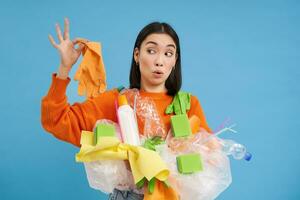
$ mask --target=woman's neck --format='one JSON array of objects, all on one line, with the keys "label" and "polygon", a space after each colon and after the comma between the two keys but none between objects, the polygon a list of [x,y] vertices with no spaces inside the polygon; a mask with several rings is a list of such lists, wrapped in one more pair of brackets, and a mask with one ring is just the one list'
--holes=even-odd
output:
[{"label": "woman's neck", "polygon": [[142,90],[146,92],[157,93],[166,93],[167,91],[167,90],[164,84],[159,86],[151,86],[143,84],[141,84],[141,90]]}]

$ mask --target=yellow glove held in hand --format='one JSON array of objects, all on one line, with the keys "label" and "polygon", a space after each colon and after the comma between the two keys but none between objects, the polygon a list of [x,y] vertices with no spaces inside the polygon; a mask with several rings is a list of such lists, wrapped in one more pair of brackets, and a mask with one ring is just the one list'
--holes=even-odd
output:
[{"label": "yellow glove held in hand", "polygon": [[82,52],[83,58],[76,73],[75,72],[74,80],[79,81],[78,94],[82,96],[84,95],[88,98],[95,97],[106,90],[106,75],[103,61],[102,56],[101,48],[101,44],[97,42],[90,42],[85,39],[80,39],[79,42],[85,46]]}]

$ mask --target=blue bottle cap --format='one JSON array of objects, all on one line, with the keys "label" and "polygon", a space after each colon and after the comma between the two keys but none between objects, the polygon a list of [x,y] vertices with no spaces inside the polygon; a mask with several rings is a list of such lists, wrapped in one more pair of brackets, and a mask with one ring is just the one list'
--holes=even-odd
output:
[{"label": "blue bottle cap", "polygon": [[248,152],[247,151],[244,158],[246,161],[250,161],[252,157],[252,154]]}]

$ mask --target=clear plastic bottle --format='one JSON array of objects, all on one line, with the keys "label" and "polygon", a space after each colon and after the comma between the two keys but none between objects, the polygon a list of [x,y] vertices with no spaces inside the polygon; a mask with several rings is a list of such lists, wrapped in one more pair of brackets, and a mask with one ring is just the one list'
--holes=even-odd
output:
[{"label": "clear plastic bottle", "polygon": [[251,153],[247,152],[245,147],[241,144],[237,143],[236,142],[232,140],[228,140],[224,139],[225,140],[221,140],[222,147],[222,151],[228,155],[232,155],[234,159],[240,160],[243,159],[247,161],[250,161],[252,157]]},{"label": "clear plastic bottle", "polygon": [[139,144],[140,146],[140,141],[138,128],[134,112],[132,108],[128,105],[127,99],[125,95],[119,95],[118,100],[118,105],[119,105],[117,113],[118,117],[119,124],[121,129],[121,133],[124,144],[125,143],[138,146]]}]

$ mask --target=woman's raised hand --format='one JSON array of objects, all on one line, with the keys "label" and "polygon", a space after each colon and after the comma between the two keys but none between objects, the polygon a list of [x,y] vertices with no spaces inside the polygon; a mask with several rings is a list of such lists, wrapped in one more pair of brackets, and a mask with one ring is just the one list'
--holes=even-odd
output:
[{"label": "woman's raised hand", "polygon": [[50,34],[48,36],[50,41],[54,48],[56,48],[59,52],[61,60],[58,72],[58,77],[64,79],[66,79],[73,65],[75,64],[79,57],[84,46],[83,44],[78,44],[78,48],[75,48],[75,46],[78,42],[78,38],[72,41],[70,40],[69,25],[69,21],[66,17],[64,20],[64,31],[63,36],[60,27],[58,23],[56,23],[56,29],[57,35],[59,42],[59,44],[56,43],[53,38]]}]

